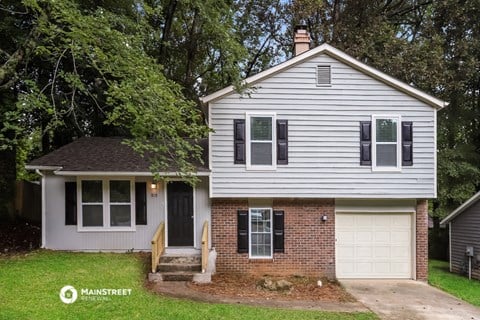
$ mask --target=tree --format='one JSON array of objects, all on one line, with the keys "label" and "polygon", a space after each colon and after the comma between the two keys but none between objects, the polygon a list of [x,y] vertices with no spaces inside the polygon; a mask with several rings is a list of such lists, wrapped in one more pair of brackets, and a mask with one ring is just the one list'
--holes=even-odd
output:
[{"label": "tree", "polygon": [[[6,112],[0,137],[4,147],[17,145],[21,137],[30,135],[37,129],[43,133],[45,149],[54,148],[77,136],[122,134],[129,137],[128,143],[142,155],[148,154],[152,160],[152,171],[157,172],[176,168],[186,176],[196,171],[193,162],[202,160],[200,147],[193,142],[208,135],[208,127],[204,124],[200,110],[182,94],[182,87],[165,77],[163,67],[144,51],[150,30],[143,20],[140,12],[134,17],[111,12],[101,7],[90,10],[83,9],[74,1],[32,1],[24,1],[23,11],[27,12],[32,22],[29,33],[35,35],[29,39],[35,44],[27,61],[20,61],[17,68],[18,80],[10,76],[14,84],[9,86],[10,91],[15,91],[17,100],[15,108]],[[66,141],[60,141],[62,137],[67,137]]]}]

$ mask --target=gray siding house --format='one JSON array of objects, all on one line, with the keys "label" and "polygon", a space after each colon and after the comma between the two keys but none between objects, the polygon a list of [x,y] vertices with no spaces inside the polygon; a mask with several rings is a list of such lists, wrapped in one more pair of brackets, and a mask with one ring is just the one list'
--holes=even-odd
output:
[{"label": "gray siding house", "polygon": [[84,138],[32,162],[28,167],[42,173],[43,197],[43,246],[52,249],[77,250],[150,250],[150,240],[161,222],[166,224],[165,241],[167,255],[201,251],[202,242],[202,225],[209,225],[208,246],[219,272],[266,274],[300,274],[344,278],[399,278],[425,280],[427,275],[427,257],[428,199],[436,198],[436,114],[446,103],[362,63],[327,44],[309,50],[309,35],[300,28],[295,35],[295,57],[245,80],[247,92],[239,93],[231,86],[202,98],[212,132],[208,140],[208,161],[197,169],[202,182],[193,188],[175,179],[175,172],[161,174],[171,182],[155,183],[146,163],[121,144],[96,138]]},{"label": "gray siding house", "polygon": [[468,275],[472,278],[480,280],[480,191],[455,210],[443,220],[441,221],[441,225],[449,225],[449,242],[450,264],[450,271],[453,272]]}]

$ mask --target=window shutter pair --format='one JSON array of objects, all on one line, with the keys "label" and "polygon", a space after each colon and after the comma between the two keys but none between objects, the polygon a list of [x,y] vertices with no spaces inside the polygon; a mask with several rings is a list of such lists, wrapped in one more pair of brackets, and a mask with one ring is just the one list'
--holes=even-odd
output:
[{"label": "window shutter pair", "polygon": [[[65,182],[65,225],[77,225],[77,186],[76,182]],[[146,187],[146,182],[135,182],[135,197],[136,225],[147,225]]]},{"label": "window shutter pair", "polygon": [[[371,149],[372,137],[371,139],[372,132],[371,125],[371,121],[361,121],[360,124],[360,165],[365,166],[369,166],[372,164],[371,159]],[[402,166],[413,166],[413,123],[409,121],[410,122],[402,122],[401,124],[402,162]]]},{"label": "window shutter pair", "polygon": [[[249,253],[249,221],[248,217],[249,211],[247,210],[237,210],[237,253]],[[280,253],[284,253],[284,211],[273,211],[273,252]]]},{"label": "window shutter pair", "polygon": [[[234,164],[246,164],[246,142],[245,123],[245,119],[234,119]],[[277,120],[276,126],[277,140],[277,164],[288,164],[288,120]]]}]

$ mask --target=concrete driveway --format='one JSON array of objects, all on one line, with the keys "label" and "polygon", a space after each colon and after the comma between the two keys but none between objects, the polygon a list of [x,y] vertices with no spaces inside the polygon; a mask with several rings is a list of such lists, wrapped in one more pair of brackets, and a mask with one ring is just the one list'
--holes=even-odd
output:
[{"label": "concrete driveway", "polygon": [[404,320],[409,319],[427,319],[444,320],[456,319],[475,320],[480,319],[480,309],[471,305],[427,284],[421,282],[410,280],[341,280],[341,282],[349,293],[368,308],[374,312],[382,319],[400,319]]}]

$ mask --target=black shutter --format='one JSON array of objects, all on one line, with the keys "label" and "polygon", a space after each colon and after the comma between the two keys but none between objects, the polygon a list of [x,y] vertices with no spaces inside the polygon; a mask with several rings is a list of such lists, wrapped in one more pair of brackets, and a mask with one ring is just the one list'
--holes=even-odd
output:
[{"label": "black shutter", "polygon": [[288,164],[288,120],[277,120],[277,164]]},{"label": "black shutter", "polygon": [[402,165],[405,166],[412,166],[413,164],[413,129],[412,131],[413,123],[411,122],[402,122]]},{"label": "black shutter", "polygon": [[136,182],[135,185],[135,207],[136,221],[136,225],[147,225],[147,201],[146,196],[147,194],[146,187],[147,189],[146,182]]},{"label": "black shutter", "polygon": [[65,225],[77,225],[77,191],[76,182],[65,182]]},{"label": "black shutter", "polygon": [[243,119],[235,119],[234,122],[234,163],[237,164],[244,164],[246,163],[246,159],[245,152],[246,154],[245,135],[245,120]]},{"label": "black shutter", "polygon": [[279,253],[284,253],[284,211],[274,211],[273,214],[273,240],[274,252]]},{"label": "black shutter", "polygon": [[370,166],[372,164],[371,159],[371,121],[364,121],[360,122],[360,165],[366,166]]},{"label": "black shutter", "polygon": [[237,213],[238,217],[237,224],[237,242],[238,250],[237,248],[238,253],[248,253],[249,244],[248,241],[248,210],[238,210]]}]

